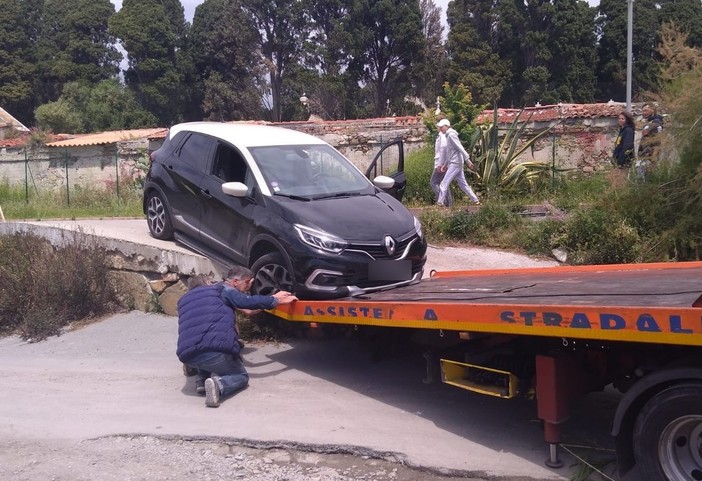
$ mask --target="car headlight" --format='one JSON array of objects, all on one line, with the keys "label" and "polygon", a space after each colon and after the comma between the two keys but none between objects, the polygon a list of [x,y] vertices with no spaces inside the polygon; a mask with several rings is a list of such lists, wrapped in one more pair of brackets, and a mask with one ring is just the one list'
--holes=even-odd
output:
[{"label": "car headlight", "polygon": [[340,238],[329,233],[311,228],[298,224],[294,224],[294,227],[298,235],[303,242],[311,246],[324,251],[337,254],[343,251],[347,247],[347,242]]},{"label": "car headlight", "polygon": [[414,226],[417,233],[420,239],[424,236],[423,235],[421,223],[417,217],[415,215],[414,220]]}]

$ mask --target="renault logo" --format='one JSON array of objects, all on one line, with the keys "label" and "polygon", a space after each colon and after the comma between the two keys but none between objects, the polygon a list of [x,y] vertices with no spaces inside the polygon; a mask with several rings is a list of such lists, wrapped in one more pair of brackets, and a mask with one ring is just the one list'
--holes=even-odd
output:
[{"label": "renault logo", "polygon": [[386,235],[383,240],[383,244],[388,255],[390,256],[394,255],[396,248],[396,241],[390,235]]}]

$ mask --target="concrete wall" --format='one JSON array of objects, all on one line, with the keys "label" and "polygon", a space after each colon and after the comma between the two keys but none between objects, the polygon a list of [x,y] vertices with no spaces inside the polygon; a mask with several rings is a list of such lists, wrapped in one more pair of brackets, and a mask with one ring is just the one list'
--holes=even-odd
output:
[{"label": "concrete wall", "polygon": [[130,183],[145,174],[137,166],[137,160],[147,152],[149,142],[145,139],[138,142],[133,141],[116,144],[98,145],[64,148],[46,148],[31,150],[20,147],[0,149],[0,182],[7,181],[10,185],[27,183],[38,191],[65,187],[67,180],[71,187],[92,187],[114,190],[118,181],[122,183]]},{"label": "concrete wall", "polygon": [[[24,147],[0,147],[0,181],[6,180],[11,184],[23,184],[28,180],[30,186],[36,186],[38,190],[65,187],[67,176],[70,186],[92,186],[113,189],[118,179],[121,185],[131,182],[145,173],[137,167],[137,162],[148,151],[153,151],[161,145],[162,138],[99,145],[63,148],[47,148],[25,152]],[[560,168],[583,173],[590,173],[609,168],[612,148],[618,129],[615,116],[532,122],[526,126],[526,135],[534,135],[547,127],[553,127],[552,133],[539,140],[533,148],[522,155],[523,160],[538,160]],[[390,118],[326,122],[289,122],[276,125],[305,132],[321,138],[334,146],[364,171],[384,144],[397,139],[404,140],[406,154],[422,148],[427,140],[427,130],[419,117]],[[116,158],[119,166],[115,166]]]}]

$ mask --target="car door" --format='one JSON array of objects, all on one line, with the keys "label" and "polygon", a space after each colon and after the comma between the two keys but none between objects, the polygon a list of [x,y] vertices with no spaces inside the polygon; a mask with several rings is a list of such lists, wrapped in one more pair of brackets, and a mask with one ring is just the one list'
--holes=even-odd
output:
[{"label": "car door", "polygon": [[404,145],[402,140],[398,139],[383,146],[371,163],[365,174],[371,181],[376,177],[380,175],[391,177],[395,182],[391,188],[385,191],[401,202],[406,188],[406,179],[404,171]]},{"label": "car door", "polygon": [[200,225],[202,204],[200,191],[201,180],[209,162],[215,143],[211,138],[197,133],[187,132],[183,141],[164,162],[164,166],[169,175],[172,182],[172,189],[167,195],[172,210],[174,226],[176,230],[187,236],[196,240],[199,239]]},{"label": "car door", "polygon": [[[232,261],[241,264],[246,264],[246,248],[254,227],[254,212],[256,204],[253,198],[254,188],[253,176],[242,154],[229,144],[219,141],[216,148],[210,170],[202,178],[203,202],[203,210],[201,224],[201,240],[208,250],[214,252],[224,260]],[[249,195],[245,197],[234,197],[223,193],[222,186],[225,182],[241,182],[249,187]]]}]

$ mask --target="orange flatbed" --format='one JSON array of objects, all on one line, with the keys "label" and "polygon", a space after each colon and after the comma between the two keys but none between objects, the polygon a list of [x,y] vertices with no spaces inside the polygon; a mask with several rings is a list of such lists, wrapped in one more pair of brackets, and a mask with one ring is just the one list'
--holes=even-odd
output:
[{"label": "orange flatbed", "polygon": [[301,301],[277,308],[274,314],[291,321],[419,328],[636,342],[663,344],[702,346],[702,262],[667,263],[515,269],[439,272],[415,285],[396,288],[356,297],[322,301]]}]

